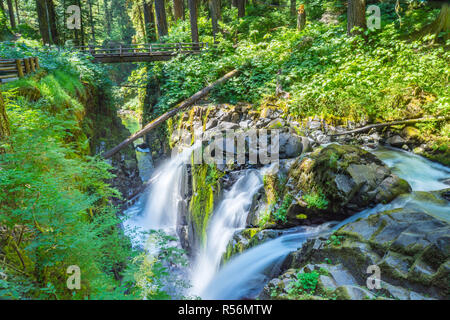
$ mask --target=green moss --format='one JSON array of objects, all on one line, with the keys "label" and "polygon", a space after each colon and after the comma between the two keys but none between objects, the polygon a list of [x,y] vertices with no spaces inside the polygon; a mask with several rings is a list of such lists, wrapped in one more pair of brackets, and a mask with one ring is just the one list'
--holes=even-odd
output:
[{"label": "green moss", "polygon": [[209,219],[214,209],[215,196],[219,193],[220,187],[218,180],[224,175],[213,165],[201,164],[203,165],[192,165],[192,185],[193,195],[189,206],[190,214],[194,223],[194,230],[198,239],[202,243],[204,243],[206,236],[206,231]]}]

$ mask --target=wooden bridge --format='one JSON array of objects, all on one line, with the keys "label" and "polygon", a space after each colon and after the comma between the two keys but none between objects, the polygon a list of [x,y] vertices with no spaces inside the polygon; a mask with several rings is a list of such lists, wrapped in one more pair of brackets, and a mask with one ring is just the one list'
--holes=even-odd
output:
[{"label": "wooden bridge", "polygon": [[103,63],[139,62],[156,61],[167,61],[179,54],[197,54],[208,49],[208,43],[166,43],[134,44],[111,46],[103,46],[95,45],[74,47],[76,49],[91,54],[94,58],[94,62]]}]

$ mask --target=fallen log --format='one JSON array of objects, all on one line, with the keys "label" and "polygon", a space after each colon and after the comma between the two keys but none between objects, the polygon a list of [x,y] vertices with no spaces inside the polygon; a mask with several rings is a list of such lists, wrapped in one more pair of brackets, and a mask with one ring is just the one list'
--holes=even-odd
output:
[{"label": "fallen log", "polygon": [[391,122],[374,124],[366,126],[352,130],[344,132],[332,134],[328,134],[328,136],[337,136],[357,133],[364,132],[368,131],[373,128],[379,128],[391,126],[395,125],[412,124],[420,122],[436,121],[449,120],[450,116],[442,116],[436,118],[432,117],[428,117],[413,119],[403,120],[393,121]]},{"label": "fallen log", "polygon": [[180,111],[190,106],[200,99],[204,97],[215,87],[225,82],[236,75],[237,75],[238,71],[239,70],[235,69],[213,83],[207,86],[179,104],[178,107],[174,108],[155,119],[149,123],[142,129],[123,141],[115,147],[107,151],[102,155],[105,159],[109,158],[132,142],[141,137],[148,132],[152,130],[161,124],[166,120],[175,115]]}]

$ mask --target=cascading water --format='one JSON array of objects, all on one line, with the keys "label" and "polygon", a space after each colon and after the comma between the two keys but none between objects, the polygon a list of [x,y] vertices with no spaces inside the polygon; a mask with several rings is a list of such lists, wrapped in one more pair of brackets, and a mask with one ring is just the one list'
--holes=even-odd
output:
[{"label": "cascading water", "polygon": [[424,158],[406,151],[384,147],[380,147],[375,151],[373,153],[390,167],[395,174],[408,181],[414,191],[431,191],[450,187],[442,181],[446,179],[450,178],[450,168]]},{"label": "cascading water", "polygon": [[[139,198],[138,202],[124,212],[130,218],[125,220],[123,224],[129,236],[132,237],[135,244],[144,244],[146,240],[145,235],[142,239],[142,232],[144,231],[161,229],[171,235],[176,236],[176,224],[178,204],[182,199],[182,187],[186,173],[186,169],[185,164],[188,163],[193,150],[199,146],[196,144],[191,147],[185,149],[180,153],[168,161],[156,170],[149,181],[149,187],[144,196]],[[151,248],[146,249],[151,251]]]},{"label": "cascading water", "polygon": [[[361,218],[375,213],[404,207],[411,204],[419,207],[437,218],[450,221],[450,213],[448,208],[445,204],[441,205],[421,199],[420,193],[404,195],[386,205],[380,204],[373,208],[364,210],[354,215],[330,228],[328,224],[306,229],[302,228],[291,234],[284,235],[278,238],[266,242],[246,251],[230,260],[213,278],[204,290],[202,297],[206,299],[238,299],[246,297],[255,297],[263,287],[270,272],[274,265],[281,262],[289,253],[298,249],[307,239],[336,230],[346,224]],[[427,191],[441,189],[449,187],[442,182],[450,177],[450,172],[448,168],[414,155],[397,150],[382,148],[374,153],[378,156],[401,177],[409,182],[412,187],[413,191]]]},{"label": "cascading water", "polygon": [[315,236],[329,229],[329,223],[316,228],[302,228],[295,233],[286,234],[277,238],[250,249],[232,259],[222,268],[208,285],[203,292],[202,298],[207,299],[240,299],[246,297],[254,297],[260,290],[267,279],[267,274],[271,274],[270,270],[276,268],[276,264],[289,253],[297,249],[310,237]]},{"label": "cascading water", "polygon": [[[450,216],[448,208],[421,198],[421,191],[439,190],[448,187],[443,181],[450,178],[450,169],[412,154],[393,149],[381,148],[374,153],[388,165],[398,175],[409,182],[415,192],[401,196],[387,205],[380,204],[375,207],[360,212],[337,224],[330,223],[315,227],[299,227],[288,230],[281,236],[250,249],[228,261],[224,266],[220,267],[221,259],[228,243],[237,230],[244,228],[254,195],[262,186],[262,172],[250,169],[244,172],[229,191],[225,192],[223,199],[214,212],[207,230],[206,245],[200,249],[191,272],[192,293],[200,296],[205,299],[237,299],[245,297],[254,298],[263,287],[269,275],[289,253],[298,249],[309,238],[327,234],[359,218],[375,213],[411,205],[417,206],[440,219],[450,221]],[[185,174],[185,165],[196,145],[179,154],[157,170],[151,179],[146,201],[142,199],[127,211],[127,215],[132,217],[123,223],[126,228],[137,228],[142,230],[163,229],[168,233],[175,235],[178,204],[182,197],[181,192]]]},{"label": "cascading water", "polygon": [[230,190],[226,192],[222,201],[214,212],[207,231],[206,242],[205,246],[201,248],[195,263],[192,274],[192,292],[201,296],[204,288],[209,282],[217,271],[219,267],[222,256],[226,249],[228,243],[236,230],[241,229],[245,227],[247,217],[252,201],[254,195],[262,186],[262,180],[259,174],[256,170],[249,170],[242,175],[234,184]]}]

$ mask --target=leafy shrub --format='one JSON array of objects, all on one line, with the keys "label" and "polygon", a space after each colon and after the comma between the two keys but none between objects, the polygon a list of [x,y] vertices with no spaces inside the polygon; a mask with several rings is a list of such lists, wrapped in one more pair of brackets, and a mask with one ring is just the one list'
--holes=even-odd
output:
[{"label": "leafy shrub", "polygon": [[291,282],[287,291],[290,294],[314,294],[316,290],[320,274],[316,270],[311,272],[307,273],[298,272],[296,276],[296,281]]},{"label": "leafy shrub", "polygon": [[322,191],[318,192],[303,195],[303,200],[307,203],[307,207],[309,208],[326,209],[328,206],[328,201]]},{"label": "leafy shrub", "polygon": [[282,222],[286,222],[287,220],[287,216],[286,218],[287,212],[287,211],[292,202],[293,198],[290,194],[286,194],[282,202],[280,207],[274,212],[273,217],[278,221]]}]

